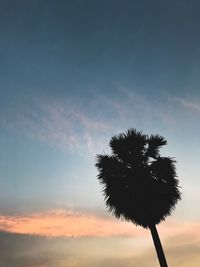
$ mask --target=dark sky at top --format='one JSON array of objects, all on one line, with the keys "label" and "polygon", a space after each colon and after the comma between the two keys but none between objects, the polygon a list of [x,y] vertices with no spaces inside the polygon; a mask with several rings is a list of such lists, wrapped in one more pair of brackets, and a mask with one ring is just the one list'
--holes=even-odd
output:
[{"label": "dark sky at top", "polygon": [[0,50],[0,84],[2,97],[11,96],[16,100],[18,91],[18,96],[39,93],[49,94],[68,93],[85,95],[92,90],[108,90],[112,82],[117,82],[127,86],[133,86],[138,90],[155,93],[161,90],[166,90],[172,93],[189,95],[192,91],[193,95],[198,94],[200,49],[200,18],[199,13],[200,5],[199,1],[129,1],[107,0],[98,1],[90,0],[82,1],[78,0],[68,1],[40,1],[36,0],[30,1],[15,1],[8,0],[0,2],[0,31],[1,35]]}]

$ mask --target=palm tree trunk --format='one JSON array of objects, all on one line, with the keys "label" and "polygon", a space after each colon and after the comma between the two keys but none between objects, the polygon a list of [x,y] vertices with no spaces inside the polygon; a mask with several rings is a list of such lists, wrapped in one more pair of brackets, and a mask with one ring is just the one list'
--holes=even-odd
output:
[{"label": "palm tree trunk", "polygon": [[152,236],[153,240],[156,250],[160,265],[160,267],[168,267],[167,263],[163,250],[161,242],[155,225],[153,225],[148,228],[150,229]]}]

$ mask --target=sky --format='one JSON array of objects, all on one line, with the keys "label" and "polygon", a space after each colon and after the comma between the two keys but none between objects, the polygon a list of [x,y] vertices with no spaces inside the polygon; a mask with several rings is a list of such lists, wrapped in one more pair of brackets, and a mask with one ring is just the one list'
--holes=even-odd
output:
[{"label": "sky", "polygon": [[109,142],[111,137],[130,128],[135,128],[147,134],[157,133],[164,136],[169,144],[160,151],[162,155],[176,158],[177,175],[180,181],[182,199],[171,216],[158,226],[169,265],[176,267],[198,267],[200,260],[200,231],[199,182],[200,88],[200,32],[199,1],[127,0],[75,0],[71,1],[35,0],[0,0],[0,7],[0,185],[0,267],[59,267],[140,266],[148,267],[159,266],[149,231],[116,219],[107,213],[102,194],[102,189],[96,177],[95,158],[97,154],[110,153]]}]

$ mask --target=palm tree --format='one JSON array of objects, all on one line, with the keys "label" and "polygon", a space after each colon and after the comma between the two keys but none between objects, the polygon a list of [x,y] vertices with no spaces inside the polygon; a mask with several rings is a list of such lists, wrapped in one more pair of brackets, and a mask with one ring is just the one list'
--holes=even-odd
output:
[{"label": "palm tree", "polygon": [[103,187],[103,191],[106,205],[109,211],[118,218],[122,218],[135,224],[150,229],[160,264],[161,267],[167,267],[167,263],[165,257],[156,227],[161,221],[165,220],[166,216],[171,214],[176,205],[177,201],[181,199],[175,167],[175,160],[169,157],[161,157],[159,153],[160,147],[167,144],[166,140],[161,136],[157,134],[148,136],[134,129],[129,129],[128,131],[112,137],[110,143],[112,155],[97,155],[96,166],[99,172],[98,178]]}]

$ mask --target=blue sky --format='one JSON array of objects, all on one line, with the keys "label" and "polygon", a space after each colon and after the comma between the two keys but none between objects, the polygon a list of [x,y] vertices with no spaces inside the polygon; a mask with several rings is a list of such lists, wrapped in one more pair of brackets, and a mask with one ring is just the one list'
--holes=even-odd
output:
[{"label": "blue sky", "polygon": [[[193,204],[199,201],[199,151],[198,147],[200,130],[199,120],[200,112],[200,91],[199,86],[200,54],[199,1],[122,1],[115,0],[99,1],[91,0],[55,1],[50,0],[18,1],[0,1],[0,146],[0,216],[29,216],[33,218],[40,216],[48,217],[46,213],[61,209],[68,210],[74,214],[90,214],[87,216],[107,217],[100,188],[96,178],[97,172],[94,166],[96,153],[109,152],[108,144],[111,136],[132,127],[149,134],[159,133],[168,139],[168,146],[163,149],[163,154],[177,158],[177,171],[182,188],[183,198],[173,216],[172,222],[199,223],[200,208]],[[1,230],[9,230],[5,226]],[[111,266],[111,259],[107,265]],[[67,263],[71,267],[74,263]],[[61,263],[56,264],[60,267]]]}]

